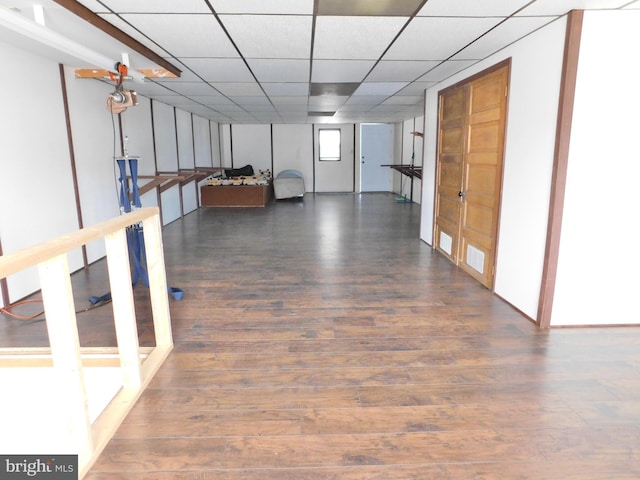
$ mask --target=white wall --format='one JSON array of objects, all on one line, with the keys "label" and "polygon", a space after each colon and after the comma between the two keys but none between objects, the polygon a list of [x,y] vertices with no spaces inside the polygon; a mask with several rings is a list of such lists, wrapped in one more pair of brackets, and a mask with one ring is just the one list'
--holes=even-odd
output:
[{"label": "white wall", "polygon": [[[0,75],[0,91],[11,93],[5,96],[0,113],[0,143],[2,150],[0,157],[0,176],[2,183],[0,190],[0,236],[4,254],[77,230],[78,224],[62,95],[62,89],[58,64],[0,42],[0,57],[6,65],[11,65],[11,74]],[[36,271],[30,270],[8,278],[8,288],[11,302],[21,298],[40,288]],[[78,251],[69,256],[70,269],[75,270],[82,267],[82,254]]]},{"label": "white wall", "polygon": [[265,125],[231,125],[232,145],[232,155],[234,168],[239,168],[251,164],[256,174],[260,170],[272,170],[271,147],[271,126],[267,124]]},{"label": "white wall", "polygon": [[[315,147],[314,151],[315,173],[315,192],[354,192],[355,158],[355,133],[358,128],[353,124],[323,124],[321,125],[314,125],[314,137]],[[341,161],[319,161],[318,134],[318,130],[323,128],[339,128],[341,131]]]},{"label": "white wall", "polygon": [[640,75],[640,65],[637,60],[640,43],[640,11],[589,11],[584,14],[572,127],[555,294],[550,325],[618,324],[640,323],[640,308],[638,304],[640,259],[636,249],[640,229],[637,225],[639,201],[637,183],[640,176],[640,156],[638,152],[638,124],[637,113],[640,109],[640,92],[636,86]]},{"label": "white wall", "polygon": [[313,126],[308,124],[290,125],[283,125],[273,124],[273,169],[272,173],[275,177],[280,172],[287,169],[294,169],[301,172],[304,179],[306,192],[313,191]]},{"label": "white wall", "polygon": [[507,127],[495,286],[495,292],[531,318],[536,318],[545,251],[551,176],[553,164],[558,103],[566,23],[565,17],[515,43],[490,58],[475,65],[426,91],[421,239],[432,245],[434,192],[437,133],[438,92],[508,58],[512,59]]}]

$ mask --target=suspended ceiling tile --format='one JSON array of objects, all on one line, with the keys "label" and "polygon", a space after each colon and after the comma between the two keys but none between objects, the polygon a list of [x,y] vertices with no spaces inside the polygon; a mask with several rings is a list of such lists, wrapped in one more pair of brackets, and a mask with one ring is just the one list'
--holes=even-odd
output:
[{"label": "suspended ceiling tile", "polygon": [[597,9],[608,9],[619,8],[629,3],[630,0],[564,0],[560,2],[556,0],[538,0],[530,6],[522,10],[518,15],[564,15],[569,11],[574,9],[578,10]]},{"label": "suspended ceiling tile", "polygon": [[213,15],[180,15],[180,21],[176,21],[176,16],[167,14],[144,15],[126,14],[123,18],[162,48],[174,56],[179,57],[185,56],[190,57],[238,57],[237,53],[233,46]]},{"label": "suspended ceiling tile", "polygon": [[175,82],[166,86],[157,85],[157,88],[160,88],[166,92],[167,87],[174,91],[175,93],[190,96],[215,95],[219,95],[209,84],[202,82]]},{"label": "suspended ceiling tile", "polygon": [[314,0],[212,0],[209,1],[217,13],[224,14],[276,14],[299,15],[313,15]]},{"label": "suspended ceiling tile", "polygon": [[459,60],[463,60],[481,59],[485,58],[506,46],[520,39],[541,27],[556,19],[558,17],[513,17],[505,21],[497,27],[457,54],[454,59]]},{"label": "suspended ceiling tile", "polygon": [[532,0],[496,0],[486,1],[472,0],[428,0],[417,16],[437,16],[450,17],[454,16],[463,17],[490,17],[492,16],[505,17],[509,16]]},{"label": "suspended ceiling tile", "polygon": [[346,103],[346,105],[376,105],[388,98],[388,95],[361,95],[355,96],[350,97]]},{"label": "suspended ceiling tile", "polygon": [[638,0],[624,7],[624,9],[640,9],[640,0]]},{"label": "suspended ceiling tile", "polygon": [[312,66],[312,82],[361,82],[376,62],[369,60],[314,60]]},{"label": "suspended ceiling tile", "polygon": [[246,58],[288,58],[301,59],[308,58],[311,44],[312,16],[254,15],[222,15],[220,18],[242,54]]},{"label": "suspended ceiling tile", "polygon": [[215,88],[223,94],[230,97],[237,96],[259,96],[264,95],[260,87],[257,83],[219,83],[217,82],[212,84]]},{"label": "suspended ceiling tile", "polygon": [[438,83],[434,81],[427,81],[429,82],[422,81],[418,81],[410,84],[405,87],[395,95],[424,95],[425,90]]},{"label": "suspended ceiling tile", "polygon": [[433,81],[438,82],[444,80],[452,75],[461,71],[476,63],[476,60],[452,60],[442,64],[429,72],[420,78],[419,81],[423,82],[428,81]]},{"label": "suspended ceiling tile", "polygon": [[282,82],[304,82],[308,81],[310,64],[309,60],[305,59],[253,59],[246,59],[250,67],[260,82],[269,82],[273,83]]},{"label": "suspended ceiling tile", "polygon": [[318,0],[318,6],[317,15],[347,16],[403,16],[408,17],[414,14],[419,7],[423,0],[352,0],[348,1],[340,0]]},{"label": "suspended ceiling tile", "polygon": [[231,100],[226,97],[219,95],[212,96],[193,96],[194,99],[203,104],[215,107],[234,105],[236,104]]},{"label": "suspended ceiling tile", "polygon": [[108,8],[104,6],[97,0],[79,0],[79,4],[80,3],[94,12],[109,12]]},{"label": "suspended ceiling tile", "polygon": [[384,60],[445,60],[484,33],[500,22],[501,18],[442,18],[420,17],[415,17],[385,55]]},{"label": "suspended ceiling tile", "polygon": [[389,98],[382,102],[382,105],[392,105],[411,106],[415,104],[424,100],[424,96],[406,96],[396,95]]},{"label": "suspended ceiling tile", "polygon": [[313,57],[315,59],[348,59],[377,60],[392,41],[406,22],[408,18],[400,17],[317,17],[316,22]]},{"label": "suspended ceiling tile", "polygon": [[244,106],[255,106],[253,107],[262,106],[268,106],[272,109],[269,99],[263,95],[261,96],[250,96],[236,97],[235,100],[237,104]]},{"label": "suspended ceiling tile", "polygon": [[364,95],[387,95],[389,96],[395,94],[399,90],[406,86],[408,82],[363,82],[354,93],[355,96]]},{"label": "suspended ceiling tile", "polygon": [[99,16],[117,28],[130,36],[148,48],[149,48],[157,54],[164,57],[170,57],[171,54],[158,45],[152,40],[147,37],[119,17],[113,14],[101,14]]},{"label": "suspended ceiling tile", "polygon": [[412,81],[419,77],[438,64],[440,62],[433,60],[429,61],[383,60],[376,65],[374,69],[365,80],[377,82],[402,81]]},{"label": "suspended ceiling tile", "polygon": [[309,93],[309,83],[295,83],[262,83],[262,87],[269,96],[302,96],[306,97]]},{"label": "suspended ceiling tile", "polygon": [[225,58],[183,58],[181,61],[195,73],[207,82],[250,82],[254,80],[249,70],[241,59]]},{"label": "suspended ceiling tile", "polygon": [[285,107],[292,105],[296,106],[307,105],[307,96],[269,96],[272,103],[278,108]]},{"label": "suspended ceiling tile", "polygon": [[178,1],[172,0],[101,0],[102,3],[111,9],[116,12],[157,13],[210,13],[206,3],[200,0],[182,0]]}]

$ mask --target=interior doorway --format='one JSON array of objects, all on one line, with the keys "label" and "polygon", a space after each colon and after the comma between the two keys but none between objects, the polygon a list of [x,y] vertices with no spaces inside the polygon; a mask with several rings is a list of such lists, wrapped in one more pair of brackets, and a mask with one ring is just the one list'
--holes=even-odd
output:
[{"label": "interior doorway", "polygon": [[493,288],[502,177],[510,63],[507,61],[440,92],[436,183],[435,248],[488,288]]},{"label": "interior doorway", "polygon": [[382,165],[388,165],[393,163],[393,125],[389,124],[362,124],[360,132],[360,190],[363,192],[392,192],[393,188],[392,181],[392,173],[391,169]]}]

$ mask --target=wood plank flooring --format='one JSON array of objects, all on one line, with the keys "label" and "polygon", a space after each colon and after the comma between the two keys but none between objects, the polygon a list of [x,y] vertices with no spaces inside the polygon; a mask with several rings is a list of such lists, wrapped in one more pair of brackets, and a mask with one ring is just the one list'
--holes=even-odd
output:
[{"label": "wood plank flooring", "polygon": [[[200,209],[163,229],[169,284],[185,290],[184,300],[171,302],[176,348],[88,475],[87,480],[232,480],[635,479],[640,478],[640,328],[540,329],[419,240],[419,205],[395,203],[391,194],[305,196],[304,200],[275,202],[263,209]],[[114,341],[106,307],[78,316],[83,345]],[[21,324],[0,319],[3,342],[46,342],[41,323]],[[101,294],[105,276],[101,262],[73,277],[81,293]],[[136,287],[136,310],[140,319],[141,345],[152,341],[145,287]]]}]

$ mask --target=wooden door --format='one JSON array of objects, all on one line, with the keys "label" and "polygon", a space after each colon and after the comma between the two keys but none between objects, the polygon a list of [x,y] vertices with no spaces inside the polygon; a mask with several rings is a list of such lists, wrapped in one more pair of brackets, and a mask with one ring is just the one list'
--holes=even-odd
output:
[{"label": "wooden door", "polygon": [[436,212],[436,248],[489,289],[493,286],[499,212],[506,118],[509,66],[505,65],[496,69],[442,92],[440,96],[440,116],[438,162],[438,180]]}]

